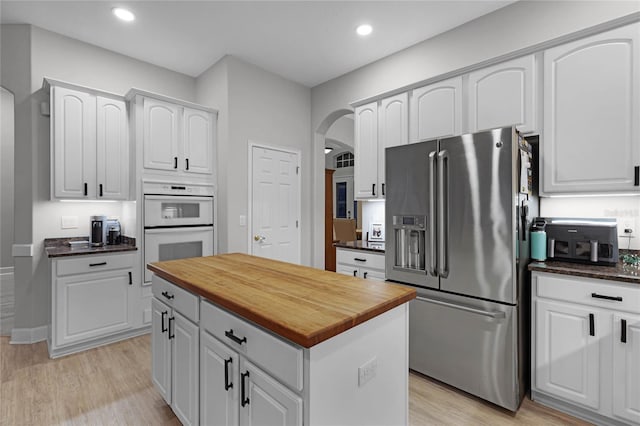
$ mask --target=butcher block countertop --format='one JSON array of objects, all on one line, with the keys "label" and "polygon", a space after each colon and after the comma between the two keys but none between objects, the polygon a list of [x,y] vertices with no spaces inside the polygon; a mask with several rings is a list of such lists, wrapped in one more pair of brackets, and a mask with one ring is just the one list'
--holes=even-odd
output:
[{"label": "butcher block countertop", "polygon": [[148,268],[159,276],[275,333],[295,343],[308,348],[337,335],[353,327],[411,300],[416,297],[416,291],[408,287],[368,279],[366,280],[323,270],[237,253],[213,256],[167,261],[148,264]]}]

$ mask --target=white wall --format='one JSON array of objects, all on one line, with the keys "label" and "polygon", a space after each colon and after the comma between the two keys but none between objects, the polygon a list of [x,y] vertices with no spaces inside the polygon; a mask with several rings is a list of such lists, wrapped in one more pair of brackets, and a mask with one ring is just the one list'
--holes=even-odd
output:
[{"label": "white wall", "polygon": [[[381,201],[363,201],[362,204],[362,239],[366,240],[368,232],[372,223],[382,224],[384,230],[385,218],[385,203]],[[386,232],[385,234],[385,240],[386,238]]]},{"label": "white wall", "polygon": [[13,259],[12,255],[14,212],[13,206],[14,202],[14,114],[14,95],[3,87],[0,87],[0,268],[13,266]]},{"label": "white wall", "polygon": [[[311,93],[311,126],[315,133],[325,118],[334,111],[346,108],[352,102],[478,64],[510,53],[564,36],[640,11],[640,2],[634,1],[530,1],[522,0],[486,15],[450,31],[420,43],[342,76],[312,88]],[[321,146],[313,146],[313,161],[315,172],[313,176],[314,228],[314,265],[319,266],[323,264],[322,242],[323,238],[323,213],[324,179],[323,175],[324,157]]]}]

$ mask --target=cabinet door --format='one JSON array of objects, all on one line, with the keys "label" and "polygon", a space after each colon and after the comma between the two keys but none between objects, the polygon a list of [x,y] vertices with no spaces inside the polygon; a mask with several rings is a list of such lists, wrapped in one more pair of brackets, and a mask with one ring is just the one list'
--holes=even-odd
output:
[{"label": "cabinet door", "polygon": [[523,133],[537,132],[537,103],[538,77],[535,55],[530,55],[470,73],[468,77],[468,92],[469,96],[468,111],[469,124],[468,131],[472,133],[478,131],[514,125]]},{"label": "cabinet door", "polygon": [[152,380],[156,388],[160,393],[169,406],[171,402],[171,342],[168,337],[168,320],[171,315],[171,309],[166,305],[155,298],[151,298],[152,320]]},{"label": "cabinet door", "polygon": [[378,181],[378,110],[377,101],[355,108],[354,152],[354,195],[356,199],[364,199],[377,198],[379,188],[377,188]]},{"label": "cabinet door", "polygon": [[613,415],[640,424],[640,315],[621,314],[615,313],[613,317]]},{"label": "cabinet door", "polygon": [[640,24],[633,24],[544,51],[544,141],[542,145],[543,193],[574,193],[619,191],[630,192],[640,192],[640,186],[634,186],[634,168],[640,166],[640,111],[639,107],[640,97]]},{"label": "cabinet door", "polygon": [[336,267],[336,272],[339,273],[346,275],[352,276],[354,277],[359,276],[358,273],[359,271],[357,267],[350,265],[341,264],[337,264]]},{"label": "cabinet door", "polygon": [[180,109],[177,105],[149,98],[144,98],[143,115],[143,162],[144,168],[163,170],[177,170],[179,166],[178,161],[178,155],[179,137],[178,126]]},{"label": "cabinet door", "polygon": [[89,94],[61,87],[52,87],[53,107],[51,124],[52,140],[52,195],[57,198],[96,198],[96,134],[95,130],[96,112],[96,98]]},{"label": "cabinet door", "polygon": [[172,394],[172,401],[171,405],[174,412],[183,425],[197,425],[199,421],[199,330],[197,326],[174,310],[168,326],[169,337],[172,341],[171,356]]},{"label": "cabinet door", "polygon": [[96,133],[97,163],[97,198],[104,199],[127,200],[129,195],[129,156],[128,125],[126,105],[124,101],[111,99],[97,96],[97,105]]},{"label": "cabinet door", "polygon": [[184,108],[184,118],[183,122],[184,132],[184,151],[183,158],[184,164],[180,166],[188,173],[207,174],[211,174],[213,169],[213,126],[214,122],[212,114],[208,112],[189,108]]},{"label": "cabinet door", "polygon": [[221,425],[230,426],[238,424],[239,410],[239,359],[237,354],[218,341],[215,337],[201,330],[200,338],[200,423],[206,425]]},{"label": "cabinet door", "polygon": [[410,96],[410,143],[443,137],[460,135],[462,131],[462,77],[457,77],[413,90]]},{"label": "cabinet door", "polygon": [[241,387],[240,394],[240,424],[244,426],[273,425],[302,425],[302,410],[303,404],[302,399],[252,364],[242,358],[240,368],[240,383]]},{"label": "cabinet door", "polygon": [[385,279],[385,272],[383,271],[375,270],[373,269],[361,268],[360,271],[362,278],[367,279],[371,279],[384,281]]},{"label": "cabinet door", "polygon": [[57,278],[55,294],[56,299],[56,346],[62,346],[108,335],[131,327],[129,315],[129,271],[124,270],[110,272],[86,274]]},{"label": "cabinet door", "polygon": [[398,95],[388,98],[382,100],[380,104],[379,116],[378,151],[378,181],[380,185],[380,196],[384,198],[385,172],[385,148],[407,144],[408,140],[408,93],[403,93]]},{"label": "cabinet door", "polygon": [[[600,404],[599,395],[600,388],[599,341],[607,331],[608,327],[603,322],[607,318],[596,308],[590,308],[548,301],[536,300],[536,374],[536,388],[555,396],[593,408],[598,409]],[[593,315],[593,337],[590,329],[591,315]]]}]

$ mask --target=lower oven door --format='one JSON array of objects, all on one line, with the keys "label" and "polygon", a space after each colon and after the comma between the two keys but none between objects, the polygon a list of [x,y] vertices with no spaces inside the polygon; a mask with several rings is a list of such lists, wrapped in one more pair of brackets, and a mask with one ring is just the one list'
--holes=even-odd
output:
[{"label": "lower oven door", "polygon": [[145,229],[145,245],[144,249],[145,253],[145,266],[144,270],[145,284],[151,284],[152,272],[146,268],[146,264],[161,261],[213,255],[213,226],[205,226],[203,227],[187,227],[167,228]]}]

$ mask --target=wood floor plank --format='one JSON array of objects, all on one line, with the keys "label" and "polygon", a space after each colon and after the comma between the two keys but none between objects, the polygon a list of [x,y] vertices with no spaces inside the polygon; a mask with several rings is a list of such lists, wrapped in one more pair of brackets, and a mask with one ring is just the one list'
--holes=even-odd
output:
[{"label": "wood floor plank", "polygon": [[[8,337],[0,337],[0,426],[29,425],[181,425],[158,392],[153,387],[150,376],[151,360],[149,334],[138,337],[54,360],[48,358],[46,343],[27,345],[10,345]],[[572,425],[579,426],[589,424],[525,399],[520,409],[515,415],[451,387],[412,372],[409,377],[410,391],[409,413],[411,426],[435,425]]]}]

